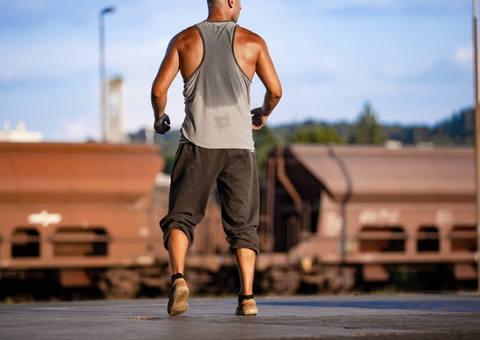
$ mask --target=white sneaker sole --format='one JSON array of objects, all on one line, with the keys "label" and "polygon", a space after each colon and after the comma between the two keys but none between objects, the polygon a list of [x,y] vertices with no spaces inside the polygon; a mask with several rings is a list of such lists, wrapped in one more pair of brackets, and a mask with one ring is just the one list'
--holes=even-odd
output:
[{"label": "white sneaker sole", "polygon": [[178,315],[185,313],[188,309],[187,299],[189,294],[189,291],[187,287],[180,287],[174,291],[172,298],[169,300],[168,307],[168,313],[173,316]]},{"label": "white sneaker sole", "polygon": [[251,309],[242,311],[237,309],[235,312],[236,315],[252,316],[256,316],[258,313],[258,309]]}]

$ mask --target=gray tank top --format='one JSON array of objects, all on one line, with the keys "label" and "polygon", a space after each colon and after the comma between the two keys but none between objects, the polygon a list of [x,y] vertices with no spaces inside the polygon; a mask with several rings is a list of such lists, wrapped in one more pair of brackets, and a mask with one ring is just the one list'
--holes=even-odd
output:
[{"label": "gray tank top", "polygon": [[205,21],[195,25],[199,31],[203,41],[203,58],[198,68],[184,81],[185,119],[181,129],[181,143],[191,142],[200,147],[215,149],[244,149],[253,150],[254,146],[252,134],[252,122],[250,108],[250,90],[251,80],[247,77],[238,64],[234,54],[233,45],[237,25],[231,21]]}]

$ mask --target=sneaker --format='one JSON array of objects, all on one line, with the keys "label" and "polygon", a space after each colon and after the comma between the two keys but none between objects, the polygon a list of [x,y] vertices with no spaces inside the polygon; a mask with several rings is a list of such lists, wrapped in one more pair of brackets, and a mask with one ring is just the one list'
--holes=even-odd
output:
[{"label": "sneaker", "polygon": [[173,316],[178,315],[185,313],[188,309],[187,299],[189,294],[189,291],[186,282],[183,278],[177,278],[173,283],[169,291],[169,296],[168,306],[167,310],[169,314]]},{"label": "sneaker", "polygon": [[257,315],[258,311],[256,304],[254,299],[249,299],[247,300],[243,300],[239,302],[235,312],[236,315],[240,315],[251,316]]}]

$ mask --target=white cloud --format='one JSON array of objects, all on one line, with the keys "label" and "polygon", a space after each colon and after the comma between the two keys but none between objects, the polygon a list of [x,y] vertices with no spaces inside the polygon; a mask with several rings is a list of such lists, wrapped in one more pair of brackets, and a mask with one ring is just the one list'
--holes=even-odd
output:
[{"label": "white cloud", "polygon": [[396,62],[388,61],[383,64],[381,68],[383,72],[386,76],[395,78],[398,77],[402,77],[419,75],[423,74],[431,69],[435,65],[435,61],[432,57],[427,57],[422,61],[416,63],[410,64],[403,62]]},{"label": "white cloud", "polygon": [[80,116],[75,119],[66,118],[62,118],[60,123],[61,131],[56,131],[54,134],[54,139],[60,139],[66,141],[77,142],[81,142],[85,141],[87,137],[97,137],[98,133],[96,130],[97,124],[94,124],[92,115],[83,115],[85,116]]},{"label": "white cloud", "polygon": [[454,54],[453,58],[454,62],[464,67],[468,68],[472,67],[473,63],[473,54],[474,52],[472,46],[465,46],[457,49]]}]

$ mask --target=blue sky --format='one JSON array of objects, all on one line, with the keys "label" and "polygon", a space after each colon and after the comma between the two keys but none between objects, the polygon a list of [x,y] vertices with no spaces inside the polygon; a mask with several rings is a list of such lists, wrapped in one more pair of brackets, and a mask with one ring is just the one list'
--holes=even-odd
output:
[{"label": "blue sky", "polygon": [[[243,0],[239,24],[261,35],[266,41],[284,89],[284,96],[268,123],[272,126],[293,123],[301,123],[307,119],[330,122],[355,121],[366,102],[370,102],[380,121],[386,124],[433,124],[473,104],[472,0]],[[98,12],[104,7],[114,5],[118,11],[106,16],[106,52],[107,72],[109,76],[122,75],[126,83],[127,132],[135,132],[153,121],[150,103],[150,88],[170,38],[182,29],[207,18],[206,0],[138,0],[134,1],[118,0],[0,0],[0,123],[9,120],[13,128],[20,121],[25,121],[27,129],[42,132],[46,140],[69,141],[82,141],[89,137],[99,138]],[[182,80],[178,76],[171,88],[166,112],[171,116],[173,125],[178,128],[183,120]],[[264,90],[256,77],[252,86],[252,106],[261,106]]]}]

